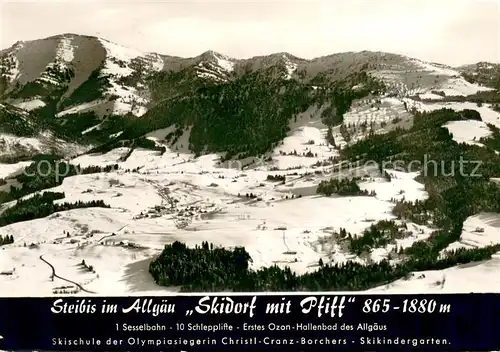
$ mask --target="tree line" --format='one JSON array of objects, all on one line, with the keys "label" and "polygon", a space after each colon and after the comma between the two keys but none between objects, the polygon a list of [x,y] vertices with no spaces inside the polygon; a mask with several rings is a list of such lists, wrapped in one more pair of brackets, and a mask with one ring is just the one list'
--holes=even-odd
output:
[{"label": "tree line", "polygon": [[316,190],[317,194],[322,194],[327,196],[331,196],[333,194],[337,194],[343,196],[376,196],[375,191],[361,190],[357,182],[361,178],[346,178],[340,179],[336,178],[332,178],[329,180],[324,180],[319,183]]},{"label": "tree line", "polygon": [[82,167],[79,165],[74,165],[59,159],[59,157],[54,155],[39,155],[33,163],[24,168],[23,172],[13,178],[21,185],[19,186],[11,186],[9,191],[0,191],[0,204],[18,199],[33,193],[58,186],[62,184],[65,178],[74,176],[105,172],[110,172],[118,170],[118,164],[112,164],[104,167],[94,166]]},{"label": "tree line", "polygon": [[55,204],[54,201],[65,197],[64,193],[58,192],[46,192],[39,194],[35,194],[28,198],[18,200],[16,204],[6,209],[0,216],[0,226],[5,226],[13,223],[41,218],[48,216],[56,212],[80,208],[98,207],[105,208],[109,208],[109,205],[105,204],[103,200],[96,200],[87,202],[79,201],[71,203],[67,202]]},{"label": "tree line", "polygon": [[491,255],[500,250],[500,245],[471,249],[458,249],[450,252],[443,258],[426,257],[418,259],[413,258],[392,266],[388,260],[366,265],[354,262],[324,264],[315,271],[301,275],[296,274],[289,267],[281,268],[276,265],[255,270],[249,269],[252,259],[243,246],[232,249],[219,248],[205,242],[200,246],[189,248],[183,243],[177,241],[171,244],[166,245],[159,257],[150,263],[149,271],[156,283],[162,286],[173,286],[180,287],[182,291],[193,292],[197,291],[208,292],[233,291],[241,292],[250,291],[353,291],[369,289],[402,278],[409,277],[411,272],[427,270],[440,270],[461,264],[489,259]]}]

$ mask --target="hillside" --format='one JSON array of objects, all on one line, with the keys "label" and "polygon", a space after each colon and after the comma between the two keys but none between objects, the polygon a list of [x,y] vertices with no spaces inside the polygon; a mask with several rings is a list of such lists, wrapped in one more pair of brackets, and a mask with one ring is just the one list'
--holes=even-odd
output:
[{"label": "hillside", "polygon": [[482,85],[496,89],[500,89],[500,64],[494,64],[486,62],[480,62],[475,64],[465,66],[458,68],[463,75],[466,80],[472,83],[478,83]]},{"label": "hillside", "polygon": [[[142,53],[99,38],[66,34],[35,41],[18,43],[1,52],[0,151],[0,295],[12,296],[97,293],[107,295],[161,294],[178,290],[384,290],[422,292],[497,292],[500,251],[499,223],[500,181],[500,98],[495,81],[495,66],[483,63],[456,68],[389,53],[363,51],[335,54],[307,61],[284,52],[241,60],[211,50],[191,59],[152,53]],[[187,254],[197,260],[185,261]],[[428,168],[425,161],[437,162]]]}]

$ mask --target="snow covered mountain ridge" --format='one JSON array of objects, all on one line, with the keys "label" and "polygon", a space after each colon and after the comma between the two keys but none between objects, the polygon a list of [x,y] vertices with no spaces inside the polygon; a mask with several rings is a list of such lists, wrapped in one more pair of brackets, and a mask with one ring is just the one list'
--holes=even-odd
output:
[{"label": "snow covered mountain ridge", "polygon": [[[219,83],[223,83],[249,72],[272,70],[274,75],[287,79],[291,78],[309,80],[319,74],[325,75],[330,79],[338,79],[361,69],[380,72],[381,76],[388,79],[408,73],[425,73],[443,77],[441,84],[462,80],[460,69],[437,64],[432,64],[400,55],[378,52],[358,52],[340,53],[309,60],[302,59],[287,53],[280,53],[246,59],[237,59],[212,51],[208,51],[194,58],[183,58],[155,53],[145,53],[113,43],[101,38],[71,34],[65,34],[38,40],[19,42],[0,52],[0,93],[3,100],[26,110],[36,110],[46,106],[50,96],[59,95],[55,112],[57,116],[92,111],[100,116],[132,114],[136,116],[143,115],[153,100],[147,78],[157,72],[177,72],[194,69],[197,77]],[[467,83],[461,82],[466,90]]]},{"label": "snow covered mountain ridge", "polygon": [[[228,106],[241,101],[233,95],[234,91],[242,90],[239,94],[245,95],[242,78],[257,77],[247,84],[254,89],[261,84],[263,89],[274,82],[296,82],[303,87],[316,89],[351,80],[362,71],[374,78],[379,79],[399,96],[439,93],[450,96],[465,96],[490,89],[481,84],[495,85],[497,81],[489,76],[489,80],[482,79],[490,66],[479,64],[462,68],[453,68],[445,65],[428,63],[417,59],[395,54],[368,51],[339,53],[308,60],[286,53],[278,53],[246,59],[236,59],[214,51],[208,51],[192,59],[153,53],[146,53],[119,45],[102,38],[73,34],[63,34],[38,40],[18,42],[0,53],[0,117],[10,116],[9,123],[19,125],[28,120],[31,126],[28,133],[18,128],[4,128],[4,132],[21,131],[18,137],[37,137],[40,133],[49,134],[71,143],[100,145],[120,136],[130,124],[137,131],[136,121],[139,117],[140,128],[147,124],[165,128],[175,124],[182,126],[171,132],[178,136],[183,135],[183,129],[200,123],[189,121],[179,121],[165,117],[180,100],[204,97],[203,89],[213,90],[214,99],[218,99],[217,85],[228,91],[219,99],[233,99]],[[271,100],[278,95],[268,94]],[[77,150],[73,146],[62,149]],[[89,150],[91,145],[79,150]],[[235,84],[236,89],[226,87]]]}]

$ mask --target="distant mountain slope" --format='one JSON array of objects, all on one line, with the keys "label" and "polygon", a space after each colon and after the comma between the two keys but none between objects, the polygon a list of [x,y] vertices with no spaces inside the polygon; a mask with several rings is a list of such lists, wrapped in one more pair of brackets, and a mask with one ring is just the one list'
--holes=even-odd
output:
[{"label": "distant mountain slope", "polygon": [[[450,79],[460,80],[462,72],[443,65],[427,63],[400,55],[370,51],[341,53],[308,60],[302,59],[287,53],[279,53],[240,60],[212,51],[208,51],[195,58],[183,58],[143,52],[121,46],[101,38],[71,34],[64,34],[43,39],[18,43],[0,52],[0,92],[3,100],[28,110],[36,110],[53,104],[50,112],[62,116],[79,112],[94,111],[98,116],[132,114],[140,117],[155,98],[151,96],[151,90],[165,73],[181,73],[188,81],[199,79],[220,84],[253,72],[263,72],[275,78],[294,79],[317,84],[345,79],[349,75],[362,70],[372,72],[387,81],[401,81],[414,88],[438,88],[439,84],[449,83]],[[434,80],[425,80],[425,75],[434,76]],[[459,83],[467,87],[467,81]]]},{"label": "distant mountain slope", "polygon": [[[198,154],[206,152],[229,152],[226,157],[236,155],[241,157],[262,154],[271,149],[284,138],[289,130],[289,123],[312,106],[325,108],[323,116],[325,123],[339,123],[353,100],[373,93],[378,94],[384,86],[379,82],[362,73],[350,76],[343,81],[317,89],[305,83],[284,78],[278,79],[259,72],[253,72],[240,77],[226,84],[210,86],[200,89],[195,93],[166,100],[156,105],[141,119],[136,121],[118,137],[118,140],[136,138],[155,130],[172,127],[163,138],[173,144],[187,132],[189,137],[189,149]],[[363,89],[353,90],[355,85],[363,85]]]},{"label": "distant mountain slope", "polygon": [[100,38],[67,34],[34,41],[21,42],[2,52],[1,63],[3,87],[3,98],[28,110],[34,110],[51,105],[50,112],[60,116],[76,112],[95,111],[99,116],[132,112],[137,115],[143,113],[147,92],[142,91],[141,81],[149,72],[162,70],[164,64],[161,56],[157,54],[147,54],[125,48]]},{"label": "distant mountain slope", "polygon": [[491,89],[478,85],[489,83],[482,79],[473,79],[470,70],[456,69],[395,54],[368,51],[340,53],[309,60],[299,58],[288,53],[279,53],[247,59],[235,59],[213,51],[208,51],[196,57],[186,58],[136,51],[101,38],[72,34],[64,34],[39,40],[20,42],[0,52],[0,101],[12,111],[17,108],[16,113],[8,115],[12,132],[29,121],[33,126],[26,129],[27,133],[33,129],[50,130],[58,139],[108,146],[118,143],[129,143],[155,129],[169,129],[164,139],[169,142],[174,142],[187,132],[189,148],[199,154],[208,151],[226,151],[235,155],[262,152],[276,144],[286,133],[290,120],[314,104],[325,109],[323,116],[330,125],[340,123],[352,100],[364,96],[384,92],[393,96],[403,97],[437,91],[446,96],[464,96]]},{"label": "distant mountain slope", "polygon": [[459,68],[466,80],[473,83],[477,83],[491,88],[500,89],[500,64],[497,64],[485,62],[480,62],[475,64],[463,66]]}]

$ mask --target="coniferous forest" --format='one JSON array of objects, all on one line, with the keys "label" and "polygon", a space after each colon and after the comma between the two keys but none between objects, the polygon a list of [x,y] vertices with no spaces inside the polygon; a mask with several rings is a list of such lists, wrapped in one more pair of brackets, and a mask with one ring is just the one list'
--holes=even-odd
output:
[{"label": "coniferous forest", "polygon": [[38,156],[34,162],[25,168],[23,172],[13,178],[21,185],[19,186],[11,186],[9,191],[0,191],[0,204],[18,199],[28,195],[48,188],[52,188],[61,185],[65,178],[77,175],[83,175],[104,172],[110,172],[118,169],[118,165],[114,164],[103,167],[91,166],[83,168],[78,165],[74,165],[58,159],[58,157],[49,155]]},{"label": "coniferous forest", "polygon": [[[199,88],[196,93],[190,92],[180,98],[176,96],[163,100],[145,114],[141,119],[131,123],[119,137],[93,150],[98,153],[123,145],[124,140],[136,140],[146,133],[175,125],[177,129],[164,137],[171,143],[175,143],[184,132],[189,129],[189,149],[199,155],[203,152],[226,152],[226,159],[237,155],[241,157],[261,155],[273,148],[284,138],[289,130],[289,124],[299,114],[305,112],[310,106],[334,103],[335,109],[331,107],[322,112],[322,118],[327,125],[338,125],[342,120],[342,114],[348,111],[352,101],[384,89],[384,85],[370,76],[364,71],[353,74],[340,82],[324,82],[324,89],[314,90],[310,84],[305,84],[295,80],[276,79],[259,72],[246,74],[226,84],[208,86]],[[162,89],[172,89],[165,84],[173,85],[178,84],[179,75],[175,72],[162,74]],[[350,88],[356,84],[364,88],[355,91]]]},{"label": "coniferous forest", "polygon": [[266,267],[255,271],[250,269],[251,257],[245,249],[240,247],[232,249],[217,248],[206,242],[195,248],[189,248],[184,244],[177,241],[172,244],[166,245],[161,255],[150,264],[149,271],[157,284],[164,286],[174,286],[179,287],[184,291],[218,292],[223,291],[323,291],[364,290],[406,277],[413,271],[432,270],[439,270],[466,263],[488,259],[495,253],[500,250],[500,245],[491,246],[478,249],[460,249],[450,252],[445,258],[439,259],[431,255],[412,258],[400,264],[391,265],[387,259],[378,263],[365,265],[353,262],[332,265],[326,264],[320,267],[314,272],[301,275],[297,275],[288,268],[282,269],[276,266]]},{"label": "coniferous forest", "polygon": [[347,179],[348,178],[340,179],[333,178],[328,181],[321,181],[317,188],[317,193],[322,194],[328,196],[335,194],[342,196],[351,196],[362,195],[366,196],[369,195],[373,196],[375,195],[372,191],[371,193],[365,190],[361,190],[357,183],[359,180],[359,178]]},{"label": "coniferous forest", "polygon": [[101,200],[86,202],[79,201],[72,203],[68,203],[68,202],[56,204],[54,201],[65,197],[64,193],[54,192],[45,192],[40,194],[34,194],[33,196],[23,199],[18,200],[15,205],[6,209],[0,216],[0,226],[3,226],[18,222],[41,218],[48,216],[56,212],[80,208],[99,207],[108,208],[110,207]]}]

